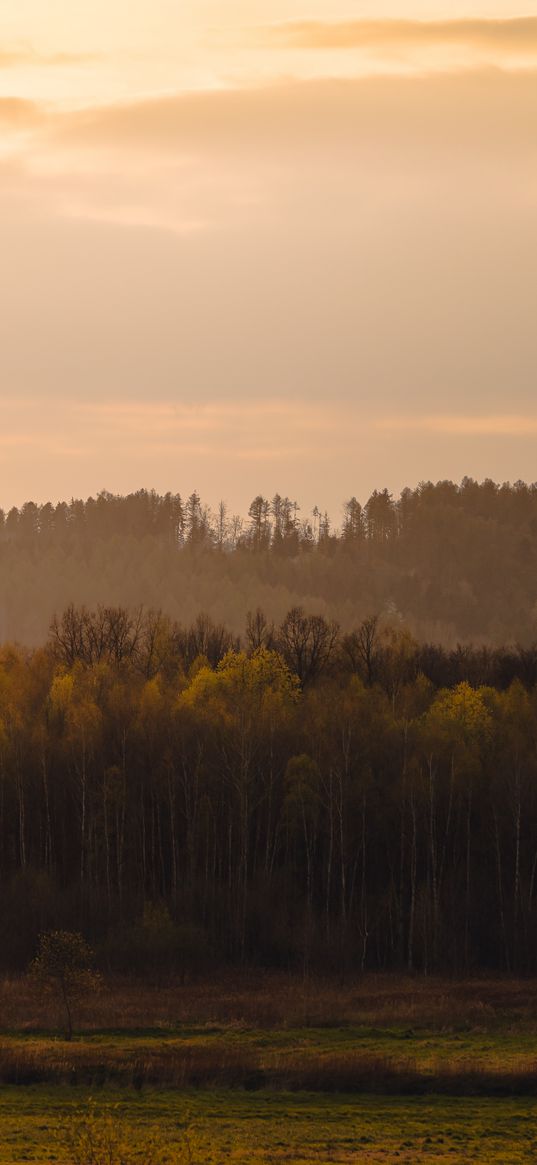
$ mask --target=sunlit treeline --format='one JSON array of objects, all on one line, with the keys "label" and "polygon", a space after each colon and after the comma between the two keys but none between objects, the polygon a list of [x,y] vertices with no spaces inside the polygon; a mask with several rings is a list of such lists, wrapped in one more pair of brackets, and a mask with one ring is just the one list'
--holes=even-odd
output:
[{"label": "sunlit treeline", "polygon": [[80,929],[98,946],[103,964],[128,969],[184,968],[207,959],[305,968],[408,968],[421,971],[494,967],[517,972],[537,969],[537,700],[534,658],[524,652],[453,652],[421,647],[395,625],[370,617],[345,636],[329,621],[294,608],[277,628],[259,610],[249,615],[242,641],[204,617],[185,629],[152,612],[68,609],[53,625],[48,645],[31,653],[5,646],[0,657],[0,788],[1,960],[5,966],[25,965],[40,930],[56,926]]}]

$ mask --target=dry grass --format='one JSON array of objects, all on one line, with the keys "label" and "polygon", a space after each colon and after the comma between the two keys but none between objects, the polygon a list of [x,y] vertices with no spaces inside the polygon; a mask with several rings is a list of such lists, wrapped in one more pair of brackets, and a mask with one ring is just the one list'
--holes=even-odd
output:
[{"label": "dry grass", "polygon": [[37,998],[28,979],[5,979],[0,986],[3,1033],[0,1037],[0,1084],[67,1083],[97,1087],[105,1085],[186,1089],[225,1089],[395,1094],[496,1095],[537,1095],[537,985],[536,981],[482,980],[458,982],[386,976],[364,976],[342,986],[333,980],[308,980],[282,975],[255,973],[190,983],[152,986],[111,979],[97,998],[89,999],[76,1018],[81,1036],[70,1045],[58,1037],[58,1017],[51,1001]]},{"label": "dry grass", "polygon": [[[435,1030],[456,1030],[475,1027],[492,1028],[499,1024],[537,1033],[537,980],[481,979],[463,981],[382,975],[368,975],[348,980],[343,986],[334,979],[302,979],[297,976],[256,971],[247,974],[225,973],[215,978],[184,984],[172,982],[153,986],[129,980],[109,979],[99,996],[78,1007],[77,1024],[82,1031],[119,1030],[129,1031],[189,1025],[218,1024],[263,1029],[359,1025],[375,1028],[420,1027]],[[34,984],[27,978],[6,978],[0,982],[0,1029],[6,1031],[55,1030],[59,1021],[53,1004],[36,996]]]},{"label": "dry grass", "polygon": [[425,1065],[412,1058],[350,1051],[315,1056],[297,1051],[281,1055],[245,1047],[224,1045],[178,1047],[176,1043],[135,1049],[122,1047],[120,1043],[104,1048],[87,1042],[68,1044],[59,1040],[7,1041],[0,1045],[0,1085],[67,1084],[97,1088],[109,1085],[134,1088],[155,1087],[180,1089],[225,1089],[357,1093],[376,1093],[382,1095],[412,1095],[441,1094],[455,1096],[537,1096],[537,1058],[513,1060],[501,1066],[470,1058],[453,1062],[439,1060]]}]

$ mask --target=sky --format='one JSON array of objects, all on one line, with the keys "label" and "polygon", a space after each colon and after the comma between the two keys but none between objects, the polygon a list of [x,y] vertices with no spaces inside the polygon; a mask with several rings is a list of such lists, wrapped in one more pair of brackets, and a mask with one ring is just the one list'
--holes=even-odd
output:
[{"label": "sky", "polygon": [[535,400],[537,244],[537,1],[514,11],[512,3],[347,0],[92,0],[0,0],[0,506],[146,488],[199,493],[215,507],[221,497],[243,514],[255,493],[287,495],[300,501],[304,515],[317,504],[338,520],[344,499],[444,478],[536,479],[537,404]]}]

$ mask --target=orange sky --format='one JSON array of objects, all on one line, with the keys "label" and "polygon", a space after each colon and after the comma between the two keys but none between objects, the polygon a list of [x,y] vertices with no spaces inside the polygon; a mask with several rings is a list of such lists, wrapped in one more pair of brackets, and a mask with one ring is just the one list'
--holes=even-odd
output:
[{"label": "orange sky", "polygon": [[201,493],[214,505],[221,495],[242,511],[257,491],[296,494],[306,508],[326,504],[337,519],[342,498],[386,484],[395,490],[426,477],[534,478],[537,423],[533,378],[537,352],[534,312],[537,248],[537,3],[514,13],[501,4],[328,4],[323,0],[173,3],[169,0],[96,0],[91,6],[60,0],[20,0],[0,17],[0,247],[1,505],[142,486]]}]

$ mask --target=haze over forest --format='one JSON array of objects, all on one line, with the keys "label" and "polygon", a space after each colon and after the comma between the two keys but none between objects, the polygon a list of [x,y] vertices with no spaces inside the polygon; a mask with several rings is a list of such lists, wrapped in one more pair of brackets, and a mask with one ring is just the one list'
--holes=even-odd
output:
[{"label": "haze over forest", "polygon": [[261,607],[268,620],[278,625],[293,606],[337,622],[345,633],[373,614],[417,639],[454,647],[458,642],[527,647],[537,638],[537,486],[518,482],[512,486],[464,479],[459,486],[450,482],[424,483],[395,499],[386,489],[375,490],[363,506],[353,497],[345,503],[339,528],[333,528],[328,514],[320,508],[305,514],[296,502],[277,494],[270,500],[257,494],[244,517],[231,514],[223,502],[213,514],[195,491],[188,497],[142,490],[127,496],[102,493],[93,498],[55,505],[30,503],[0,514],[0,638],[34,647],[45,642],[51,621],[70,604],[92,608],[99,605],[159,611],[181,626],[190,625],[201,612],[239,637],[244,636],[246,612]]},{"label": "haze over forest", "polygon": [[[376,491],[363,507],[351,498],[337,536],[322,513],[301,525],[295,505],[283,497],[253,499],[246,523],[209,514],[197,496],[144,494],[12,511],[2,523],[2,564],[22,612],[33,613],[28,590],[40,595],[44,576],[87,594],[98,590],[105,601],[91,608],[71,602],[54,618],[44,645],[30,650],[5,643],[0,648],[0,865],[4,888],[0,927],[0,965],[9,971],[25,967],[44,928],[84,929],[109,971],[196,974],[210,966],[228,964],[339,972],[396,969],[463,973],[483,969],[534,973],[537,966],[536,732],[537,643],[527,637],[532,629],[537,488],[465,481],[419,487],[394,502],[387,491]],[[428,610],[472,629],[490,623],[502,636],[518,622],[527,639],[514,646],[446,646],[418,642],[409,625]],[[161,586],[180,617],[125,603],[157,593]],[[227,625],[215,619],[218,602],[234,614]],[[186,615],[213,598],[212,614]],[[113,585],[123,602],[110,605]],[[266,608],[246,609],[258,597]]]}]

